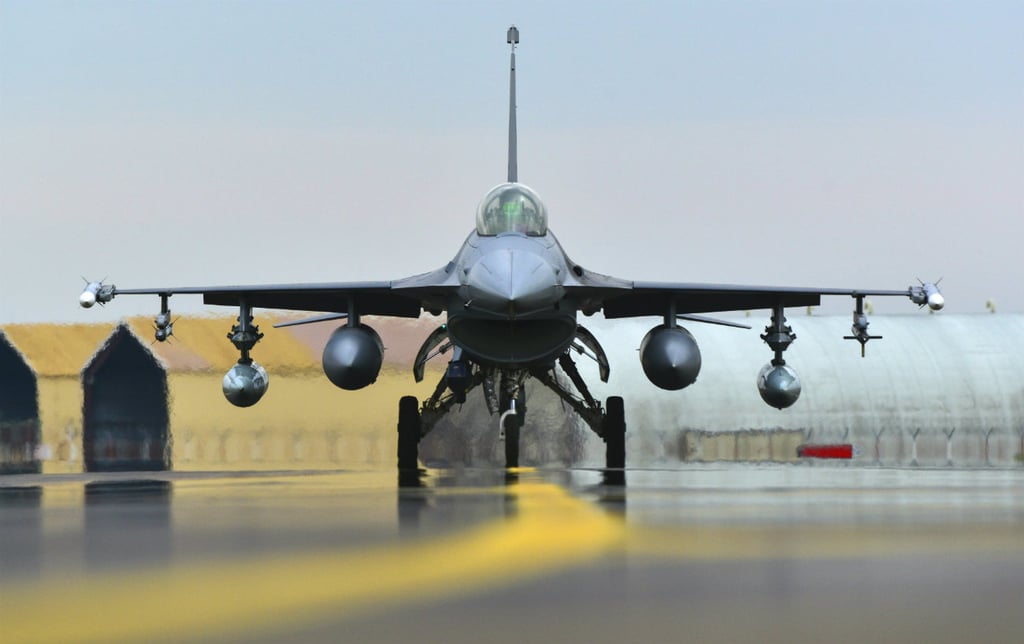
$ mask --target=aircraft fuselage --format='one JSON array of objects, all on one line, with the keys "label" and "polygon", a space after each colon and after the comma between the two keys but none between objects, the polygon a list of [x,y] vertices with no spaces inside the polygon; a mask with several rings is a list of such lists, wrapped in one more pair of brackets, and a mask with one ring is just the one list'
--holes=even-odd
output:
[{"label": "aircraft fuselage", "polygon": [[483,365],[508,368],[520,368],[535,364],[550,364],[569,347],[575,336],[577,308],[566,296],[565,282],[571,268],[557,240],[550,233],[534,236],[511,232],[492,236],[481,236],[474,232],[468,238],[454,261],[459,287],[448,304],[448,329],[451,340],[476,362]]}]

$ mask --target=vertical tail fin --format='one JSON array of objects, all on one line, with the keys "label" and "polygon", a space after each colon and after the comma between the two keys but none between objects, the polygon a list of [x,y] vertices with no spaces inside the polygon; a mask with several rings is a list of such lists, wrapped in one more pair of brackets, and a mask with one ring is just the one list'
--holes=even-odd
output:
[{"label": "vertical tail fin", "polygon": [[512,24],[507,33],[507,41],[511,46],[510,81],[509,133],[508,164],[508,183],[517,183],[517,146],[516,113],[515,70],[515,47],[519,42],[519,30]]}]

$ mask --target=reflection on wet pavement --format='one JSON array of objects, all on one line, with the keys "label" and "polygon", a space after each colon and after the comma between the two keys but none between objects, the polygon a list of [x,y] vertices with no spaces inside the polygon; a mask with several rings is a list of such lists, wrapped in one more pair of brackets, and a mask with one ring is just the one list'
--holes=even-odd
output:
[{"label": "reflection on wet pavement", "polygon": [[[892,627],[886,632],[947,641],[983,617],[994,641],[1020,632],[1024,617],[1006,606],[1024,590],[1024,486],[1024,470],[900,470],[779,466],[700,466],[677,470],[490,469],[247,473],[143,473],[11,476],[0,479],[0,623],[5,641],[136,641],[156,638],[235,640],[335,639],[341,631],[377,642],[405,638],[470,642],[479,631],[460,628],[459,616],[476,615],[509,631],[488,631],[488,641],[521,641],[522,636],[552,641],[574,633],[597,642],[623,638],[622,624],[629,624],[634,637],[658,640],[680,620],[704,625],[704,639],[782,640],[788,618],[808,619],[807,605],[845,627],[824,639],[849,642],[858,622],[837,617],[851,601],[867,607],[902,601],[913,612],[887,611],[869,618]],[[775,616],[744,630],[728,616],[737,613]],[[718,632],[707,616],[722,616]],[[556,605],[564,621],[548,615]]]}]

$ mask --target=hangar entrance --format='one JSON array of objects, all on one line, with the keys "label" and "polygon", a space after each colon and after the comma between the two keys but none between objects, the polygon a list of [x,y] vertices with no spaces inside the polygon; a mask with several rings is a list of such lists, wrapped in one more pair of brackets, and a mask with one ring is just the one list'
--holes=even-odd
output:
[{"label": "hangar entrance", "polygon": [[166,371],[153,355],[125,325],[121,323],[83,370],[83,451],[86,471],[166,470],[171,468],[169,436],[168,389]]},{"label": "hangar entrance", "polygon": [[25,473],[40,473],[41,465],[36,453],[40,438],[40,429],[36,375],[6,337],[0,332],[0,474]]}]

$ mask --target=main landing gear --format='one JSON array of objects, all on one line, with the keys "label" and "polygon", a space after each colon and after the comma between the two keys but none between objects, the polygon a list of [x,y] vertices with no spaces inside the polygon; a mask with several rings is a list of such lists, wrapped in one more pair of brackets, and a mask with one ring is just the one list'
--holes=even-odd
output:
[{"label": "main landing gear", "polygon": [[[397,458],[398,470],[416,470],[418,466],[418,450],[419,442],[426,433],[417,398],[413,396],[403,396],[399,402],[398,439]],[[602,415],[600,436],[606,445],[606,467],[610,469],[621,469],[625,467],[625,437],[626,425],[624,415],[624,405],[622,397],[614,396],[608,398]],[[505,468],[515,468],[519,466],[520,444],[521,429],[525,423],[525,397],[520,395],[516,403],[515,414],[510,413],[510,406],[501,415],[504,436]]]},{"label": "main landing gear", "polygon": [[[438,383],[432,395],[420,405],[414,396],[404,396],[399,404],[398,439],[398,469],[411,470],[418,468],[418,443],[452,407],[465,402],[467,392],[481,386],[488,409],[499,421],[498,431],[503,434],[506,468],[519,467],[521,432],[525,422],[526,404],[524,384],[531,377],[552,391],[581,418],[594,433],[601,437],[606,446],[606,468],[622,470],[625,466],[625,420],[623,399],[617,396],[609,397],[604,406],[593,397],[572,359],[572,350],[597,361],[601,381],[608,382],[609,368],[605,353],[591,333],[582,327],[578,327],[576,339],[567,352],[560,356],[555,364],[527,369],[500,369],[478,365],[467,359],[456,349],[447,370]],[[446,352],[452,348],[443,325],[427,339],[413,368],[418,382],[423,378],[423,364],[431,357]]]}]

